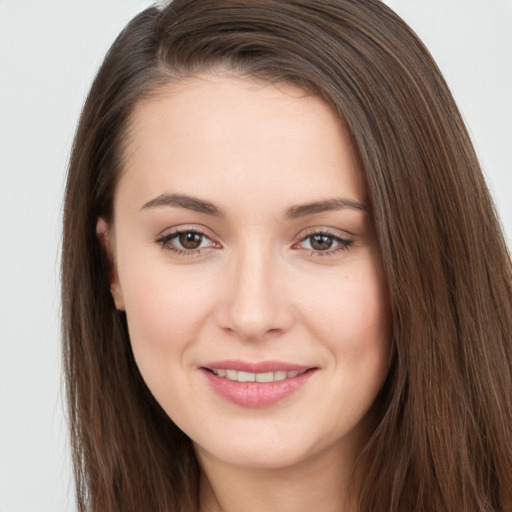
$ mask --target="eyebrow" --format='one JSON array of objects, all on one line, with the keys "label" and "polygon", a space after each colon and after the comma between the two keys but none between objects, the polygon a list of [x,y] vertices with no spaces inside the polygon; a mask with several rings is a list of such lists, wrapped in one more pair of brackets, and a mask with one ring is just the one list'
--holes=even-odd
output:
[{"label": "eyebrow", "polygon": [[179,207],[214,216],[223,217],[224,215],[221,209],[220,209],[212,203],[191,196],[180,194],[163,194],[144,204],[141,209],[143,210],[154,207],[169,206]]},{"label": "eyebrow", "polygon": [[[207,201],[190,196],[181,194],[163,194],[144,204],[141,209],[143,210],[155,207],[167,206],[174,207],[178,207],[218,217],[223,217],[225,216],[222,210],[212,203]],[[353,200],[341,198],[333,198],[294,206],[285,211],[285,218],[290,219],[296,219],[323,212],[343,209],[347,208],[351,209],[355,209],[368,212],[370,207],[362,203]]]},{"label": "eyebrow", "polygon": [[365,212],[369,212],[369,207],[362,203],[352,200],[341,198],[335,198],[294,206],[290,208],[286,211],[286,218],[291,219],[301,218],[307,216],[328,211],[339,210],[348,208],[360,210]]}]

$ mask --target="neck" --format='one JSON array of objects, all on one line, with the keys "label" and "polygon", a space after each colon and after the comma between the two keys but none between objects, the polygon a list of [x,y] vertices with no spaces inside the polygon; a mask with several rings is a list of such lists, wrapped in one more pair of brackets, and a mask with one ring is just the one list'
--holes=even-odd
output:
[{"label": "neck", "polygon": [[348,491],[351,482],[352,470],[355,457],[340,457],[340,452],[332,447],[324,453],[319,454],[288,467],[272,468],[259,468],[234,466],[219,460],[195,446],[201,468],[200,497],[200,512],[264,512],[272,511],[287,512],[309,512],[314,509],[324,512],[353,512]]}]

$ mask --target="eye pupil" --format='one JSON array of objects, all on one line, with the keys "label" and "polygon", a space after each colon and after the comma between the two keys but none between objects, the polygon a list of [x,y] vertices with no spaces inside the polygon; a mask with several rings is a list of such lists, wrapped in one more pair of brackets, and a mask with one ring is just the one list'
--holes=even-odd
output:
[{"label": "eye pupil", "polygon": [[323,235],[313,235],[311,238],[311,247],[316,250],[323,251],[327,250],[331,248],[333,244],[333,238],[327,235]]},{"label": "eye pupil", "polygon": [[186,249],[196,249],[200,246],[202,242],[203,236],[197,233],[191,232],[188,232],[179,234],[179,241],[182,247]]}]

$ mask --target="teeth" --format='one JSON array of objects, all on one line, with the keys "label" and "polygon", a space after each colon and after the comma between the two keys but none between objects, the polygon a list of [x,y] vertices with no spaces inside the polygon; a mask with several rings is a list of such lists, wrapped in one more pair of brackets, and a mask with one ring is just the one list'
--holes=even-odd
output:
[{"label": "teeth", "polygon": [[272,382],[274,379],[274,372],[268,372],[264,373],[259,373],[255,374],[256,376],[256,382]]},{"label": "teeth", "polygon": [[265,383],[279,381],[296,377],[304,373],[307,370],[301,371],[280,371],[256,373],[226,369],[213,369],[212,372],[217,376],[226,378],[230,380],[241,382],[254,382]]},{"label": "teeth", "polygon": [[238,371],[237,380],[240,382],[255,382],[256,378],[256,374],[254,373],[246,372],[242,371]]},{"label": "teeth", "polygon": [[226,378],[230,379],[231,380],[237,380],[238,374],[239,373],[235,370],[226,370]]}]

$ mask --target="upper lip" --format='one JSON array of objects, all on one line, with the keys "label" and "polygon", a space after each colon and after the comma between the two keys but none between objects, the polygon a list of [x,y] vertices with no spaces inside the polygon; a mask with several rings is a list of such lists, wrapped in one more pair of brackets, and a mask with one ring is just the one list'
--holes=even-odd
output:
[{"label": "upper lip", "polygon": [[297,364],[280,361],[269,361],[253,362],[238,360],[224,360],[207,363],[201,366],[210,370],[225,369],[230,369],[240,371],[255,373],[262,373],[276,371],[304,371],[313,368],[317,368],[314,366]]}]

